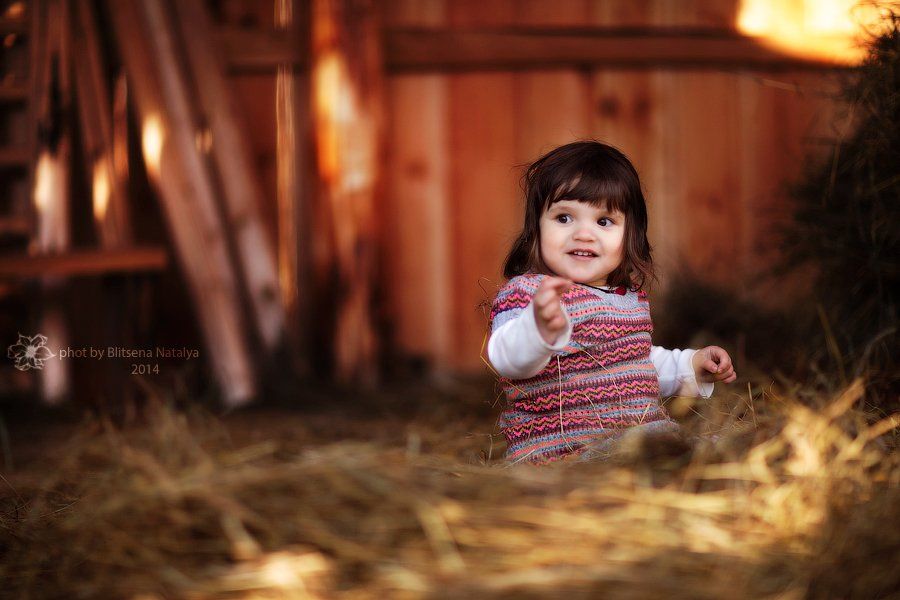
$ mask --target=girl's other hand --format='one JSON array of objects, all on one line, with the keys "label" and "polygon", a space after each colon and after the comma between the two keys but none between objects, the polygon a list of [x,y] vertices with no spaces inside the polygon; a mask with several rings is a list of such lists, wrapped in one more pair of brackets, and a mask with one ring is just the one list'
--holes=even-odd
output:
[{"label": "girl's other hand", "polygon": [[571,280],[558,277],[547,276],[542,281],[533,298],[534,314],[538,330],[545,342],[550,345],[555,344],[559,336],[566,328],[566,319],[560,302],[562,295],[574,284]]},{"label": "girl's other hand", "polygon": [[704,382],[717,382],[730,383],[736,380],[736,376],[730,356],[723,348],[716,346],[707,346],[697,351],[692,358],[692,365],[697,380]]}]

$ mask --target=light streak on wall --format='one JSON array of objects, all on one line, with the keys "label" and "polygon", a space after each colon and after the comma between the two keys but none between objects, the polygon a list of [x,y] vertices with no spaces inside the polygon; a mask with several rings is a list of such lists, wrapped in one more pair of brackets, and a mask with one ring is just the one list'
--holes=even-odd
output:
[{"label": "light streak on wall", "polygon": [[158,116],[152,115],[145,119],[142,129],[142,147],[145,161],[149,173],[155,177],[159,178],[163,146],[165,142],[165,130]]}]

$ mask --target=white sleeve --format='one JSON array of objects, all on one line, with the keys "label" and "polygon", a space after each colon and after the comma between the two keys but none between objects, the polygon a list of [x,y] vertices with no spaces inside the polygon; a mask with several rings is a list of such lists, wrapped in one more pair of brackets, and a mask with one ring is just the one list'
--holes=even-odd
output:
[{"label": "white sleeve", "polygon": [[691,363],[696,350],[690,349],[678,349],[670,350],[657,346],[652,346],[650,356],[658,375],[660,391],[660,395],[664,397],[674,395],[680,392],[682,395],[697,396],[708,398],[712,395],[714,388],[714,382],[705,383],[697,381]]},{"label": "white sleeve", "polygon": [[512,379],[522,379],[534,376],[547,365],[553,352],[561,350],[568,344],[572,333],[572,325],[567,313],[563,310],[566,321],[566,327],[554,345],[547,344],[539,333],[534,315],[533,303],[529,303],[518,316],[500,326],[492,333],[488,343],[488,358],[491,364],[500,375]]}]

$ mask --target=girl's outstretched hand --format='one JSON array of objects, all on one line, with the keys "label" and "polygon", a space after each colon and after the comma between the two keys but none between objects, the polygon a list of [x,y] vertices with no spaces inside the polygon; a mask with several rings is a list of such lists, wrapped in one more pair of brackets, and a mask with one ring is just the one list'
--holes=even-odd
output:
[{"label": "girl's outstretched hand", "polygon": [[566,319],[560,302],[562,294],[574,284],[571,280],[559,277],[547,276],[542,281],[533,298],[534,314],[538,330],[544,340],[547,344],[552,345],[556,342],[559,336],[566,328]]},{"label": "girl's outstretched hand", "polygon": [[716,346],[707,346],[697,351],[692,358],[692,365],[697,380],[704,382],[719,382],[730,383],[736,380],[736,376],[730,356],[723,348]]}]

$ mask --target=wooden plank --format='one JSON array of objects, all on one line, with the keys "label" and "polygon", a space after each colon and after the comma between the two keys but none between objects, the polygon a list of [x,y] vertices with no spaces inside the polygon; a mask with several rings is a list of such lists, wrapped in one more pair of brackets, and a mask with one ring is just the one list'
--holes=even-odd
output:
[{"label": "wooden plank", "polygon": [[385,35],[386,63],[390,72],[403,72],[539,69],[555,67],[574,67],[607,66],[641,68],[661,67],[685,69],[710,68],[823,69],[846,68],[846,66],[821,60],[803,59],[784,55],[761,44],[755,40],[726,30],[644,29],[578,28],[475,28],[466,30],[396,29]]},{"label": "wooden plank", "polygon": [[197,148],[195,134],[198,128],[193,116],[186,83],[175,51],[173,30],[163,5],[159,0],[141,1],[108,0],[107,6],[137,105],[138,120],[142,123],[145,155],[151,180],[159,189],[163,212],[172,235],[206,343],[211,350],[211,364],[227,404],[234,405],[245,403],[256,394],[256,379],[246,338],[245,322],[235,273],[229,253],[228,241],[206,165]]},{"label": "wooden plank", "polygon": [[453,357],[451,315],[454,294],[449,275],[454,270],[448,225],[456,208],[450,202],[448,164],[449,125],[447,121],[447,77],[439,75],[411,75],[393,77],[389,85],[390,108],[388,138],[390,152],[383,236],[386,256],[386,301],[390,309],[392,340],[401,354],[425,358],[441,371]]},{"label": "wooden plank", "polygon": [[266,355],[271,356],[283,339],[285,321],[284,310],[279,298],[274,245],[261,219],[262,192],[244,133],[238,121],[236,111],[223,75],[223,66],[215,54],[210,34],[210,25],[205,6],[198,0],[183,0],[174,4],[177,21],[180,26],[206,127],[211,139],[209,151],[217,167],[221,196],[224,200],[226,221],[231,230],[246,296],[250,299],[251,319]]},{"label": "wooden plank", "polygon": [[139,247],[119,250],[83,250],[47,255],[0,256],[0,278],[13,280],[34,279],[51,276],[56,277],[97,276],[162,270],[167,267],[168,259],[166,249],[159,247]]},{"label": "wooden plank", "polygon": [[31,229],[31,223],[29,218],[24,216],[4,216],[0,218],[0,235],[13,236],[26,236],[30,235]]},{"label": "wooden plank", "polygon": [[[714,73],[693,71],[663,73],[658,80],[663,100],[663,147],[665,154],[665,192],[668,197],[666,239],[669,243],[664,282],[677,286],[683,273],[688,272],[708,283],[746,294],[748,287],[739,285],[748,278],[742,271],[743,257],[749,238],[746,203],[743,195],[746,153],[756,151],[741,139],[741,101],[739,84],[741,73]],[[682,6],[661,0],[655,5],[659,22],[668,27],[721,27],[734,29],[738,4],[704,0],[693,0]],[[748,63],[747,68],[767,68],[766,64]],[[792,66],[771,65],[781,71]],[[709,102],[714,102],[716,109],[711,111]]]},{"label": "wooden plank", "polygon": [[21,147],[0,147],[0,168],[25,168],[29,166],[30,162],[30,149]]},{"label": "wooden plank", "polygon": [[290,29],[247,29],[230,26],[219,26],[213,34],[217,47],[222,48],[229,73],[249,73],[261,71],[266,72],[272,71],[280,65],[289,64],[294,69],[306,71],[310,68],[309,55],[301,51]]},{"label": "wooden plank", "polygon": [[383,109],[382,67],[379,26],[373,5],[344,0],[314,0],[312,25],[313,55],[312,94],[319,188],[316,216],[328,230],[321,239],[327,241],[327,251],[314,256],[317,293],[323,293],[330,303],[317,308],[324,315],[333,314],[332,342],[335,378],[346,383],[374,384],[377,376],[374,299],[378,251],[376,216],[381,182],[381,156]]},{"label": "wooden plank", "polygon": [[736,0],[651,0],[650,9],[659,23],[672,27],[692,27],[715,28],[732,30],[736,28],[738,12],[741,3]]},{"label": "wooden plank", "polygon": [[806,282],[798,278],[776,280],[766,276],[779,258],[779,249],[771,233],[791,219],[792,204],[788,187],[799,180],[811,165],[824,165],[829,160],[836,136],[848,133],[846,120],[836,118],[841,105],[833,100],[837,97],[836,81],[803,73],[763,73],[742,73],[739,83],[740,133],[741,160],[740,165],[741,181],[740,198],[743,211],[742,219],[746,233],[742,241],[740,267],[743,279],[758,282],[747,292],[765,306],[784,306],[792,300],[792,294],[802,291]]},{"label": "wooden plank", "polygon": [[[388,81],[387,184],[383,230],[385,282],[384,291],[392,350],[401,356],[422,359],[437,373],[445,371],[453,356],[452,312],[454,297],[450,274],[453,270],[449,226],[452,209],[449,193],[449,168],[448,77],[437,74],[395,76]],[[446,8],[442,0],[401,0],[388,3],[384,13],[385,25],[440,26],[446,18]]]},{"label": "wooden plank", "polygon": [[[660,76],[665,71],[661,69],[621,69],[599,68],[593,71],[590,103],[592,110],[592,135],[617,147],[627,155],[640,175],[648,211],[648,237],[653,248],[654,266],[665,283],[665,274],[674,266],[676,251],[671,224],[677,217],[663,178],[667,157],[663,150],[662,138],[664,131],[662,106],[665,102]],[[614,28],[652,28],[667,24],[660,16],[660,6],[658,0],[596,0],[592,7],[591,24]],[[655,282],[650,282],[650,290],[658,289]]]},{"label": "wooden plank", "polygon": [[660,0],[590,0],[589,15],[584,24],[601,27],[634,28],[642,28],[658,26],[660,22],[658,17]]},{"label": "wooden plank", "polygon": [[113,160],[113,139],[110,95],[106,80],[106,66],[103,60],[94,12],[90,2],[74,2],[70,0],[70,8],[74,15],[70,25],[73,29],[74,52],[78,59],[73,61],[83,146],[93,180],[94,221],[100,243],[105,248],[124,247],[132,243],[130,213],[125,191],[124,180],[117,176]]},{"label": "wooden plank", "polygon": [[[515,76],[511,73],[465,73],[448,76],[449,172],[450,176],[449,197],[453,199],[453,208],[450,212],[450,254],[453,258],[451,277],[453,302],[452,307],[453,355],[448,365],[455,371],[482,371],[484,366],[479,355],[487,332],[489,303],[502,279],[502,262],[512,240],[521,226],[521,204],[517,181],[519,173],[515,165],[517,129]],[[509,1],[491,2],[466,1],[449,3],[446,27],[481,27],[510,22],[515,16],[515,4]]]},{"label": "wooden plank", "polygon": [[[65,0],[44,0],[33,8],[35,17],[44,20],[44,30],[36,43],[40,43],[39,62],[33,66],[33,75],[36,80],[34,105],[36,125],[46,131],[60,131],[56,139],[48,139],[38,151],[33,190],[33,202],[35,206],[35,235],[31,245],[34,252],[43,253],[66,251],[70,244],[70,197],[71,142],[63,108],[71,101],[71,84],[67,67],[70,54],[70,39],[66,25],[70,17]],[[9,150],[18,165],[29,166],[32,154],[29,148],[17,148]]]},{"label": "wooden plank", "polygon": [[[292,367],[298,376],[310,377],[313,359],[311,349],[317,345],[313,311],[315,305],[311,261],[311,249],[313,245],[311,219],[314,188],[308,140],[311,128],[310,89],[310,76],[306,73],[297,73],[292,63],[286,61],[277,66],[274,83],[275,117],[274,146],[275,158],[276,240],[279,293],[284,312],[287,335],[292,351]],[[291,35],[296,50],[304,49],[308,55],[310,44],[310,28],[308,7],[301,13],[295,14],[294,0],[277,0],[275,7],[275,28]]]},{"label": "wooden plank", "polygon": [[514,164],[517,142],[515,114],[509,108],[516,105],[515,79],[513,74],[478,73],[450,77],[450,157],[451,172],[450,197],[455,199],[451,219],[451,254],[453,258],[453,289],[454,299],[453,330],[455,334],[452,366],[465,371],[483,367],[478,354],[488,325],[483,307],[502,282],[502,263],[511,243],[521,227],[522,207],[517,181],[519,173]]},{"label": "wooden plank", "polygon": [[0,35],[15,34],[25,34],[29,29],[28,21],[25,15],[21,18],[16,18],[0,17]]},{"label": "wooden plank", "polygon": [[662,106],[665,101],[659,82],[660,71],[638,71],[600,70],[594,73],[590,100],[592,119],[591,131],[593,136],[620,149],[632,162],[640,176],[648,209],[649,228],[648,235],[654,251],[654,261],[658,271],[665,273],[671,268],[675,250],[671,224],[675,215],[669,210],[671,197],[664,184],[663,171],[667,158],[662,149],[661,138],[663,134]]},{"label": "wooden plank", "polygon": [[[447,71],[510,70],[608,66],[637,68],[706,69],[737,68],[829,70],[847,68],[846,64],[785,54],[729,29],[703,27],[541,27],[527,26],[442,28],[398,26],[384,32],[386,69],[390,73]],[[216,40],[224,55],[230,73],[271,72],[280,64],[290,64],[299,71],[307,71],[310,63],[285,34],[269,30],[239,30],[224,28],[215,33]]]},{"label": "wooden plank", "polygon": [[381,3],[383,26],[386,31],[398,26],[441,26],[446,20],[447,9],[445,0],[391,0]]},{"label": "wooden plank", "polygon": [[591,82],[588,74],[569,70],[558,70],[515,73],[515,89],[517,128],[516,152],[513,158],[516,164],[530,163],[543,154],[558,146],[590,136],[590,116],[591,112],[590,97]]},{"label": "wooden plank", "polygon": [[[692,269],[694,273],[710,283],[731,287],[740,281],[737,267],[744,233],[739,196],[740,154],[743,150],[739,145],[738,128],[737,75],[724,73],[680,73],[672,77],[664,104],[665,146],[667,159],[665,192],[669,195],[675,211],[673,218],[667,225],[672,228],[674,246],[679,252],[675,263]],[[715,98],[716,110],[709,110],[709,102]]]},{"label": "wooden plank", "polygon": [[589,15],[590,5],[590,0],[558,0],[552,3],[541,0],[517,0],[513,18],[510,22],[518,26],[543,27],[583,27]]},{"label": "wooden plank", "polygon": [[129,135],[129,107],[127,77],[121,70],[116,77],[113,89],[112,114],[112,157],[114,172],[114,178],[122,189],[126,189],[130,178],[129,149],[128,145]]},{"label": "wooden plank", "polygon": [[28,98],[28,86],[12,84],[14,85],[1,84],[0,87],[0,102],[8,103],[12,104],[25,102]]},{"label": "wooden plank", "polygon": [[[535,69],[515,74],[516,93],[517,141],[515,160],[517,164],[529,163],[544,153],[560,145],[585,137],[589,134],[590,99],[590,78],[586,72],[572,69],[554,70]],[[568,0],[550,3],[537,0],[525,0],[517,3],[513,16],[516,26],[563,28],[562,27],[583,26],[588,15],[588,6],[586,0]]]},{"label": "wooden plank", "polygon": [[[33,35],[33,43],[39,46],[33,56],[38,59],[31,67],[35,95],[32,108],[35,123],[47,131],[57,130],[61,132],[57,139],[48,141],[36,151],[39,157],[34,172],[33,200],[35,213],[34,236],[30,244],[30,250],[38,254],[66,252],[70,245],[70,191],[71,141],[62,107],[68,106],[71,100],[71,86],[69,78],[70,39],[66,25],[70,20],[66,2],[59,0],[39,0],[33,4],[33,18],[40,23],[37,35]],[[58,345],[68,345],[69,327],[65,317],[64,281],[51,276],[41,278],[41,308],[37,329]],[[56,404],[65,400],[70,394],[72,376],[68,364],[61,361],[49,361],[37,375],[40,396],[45,403]]]}]

